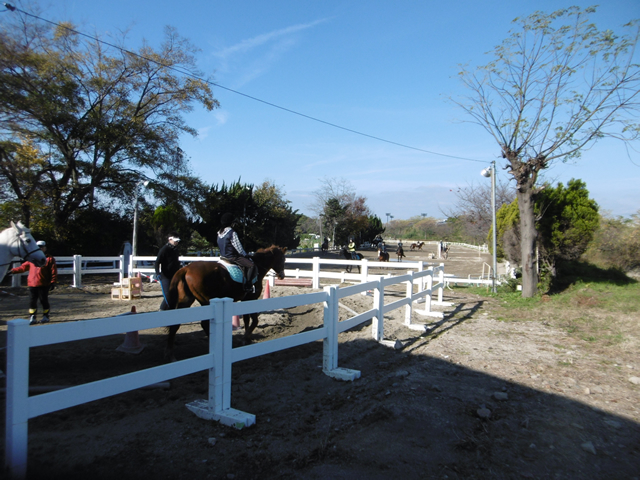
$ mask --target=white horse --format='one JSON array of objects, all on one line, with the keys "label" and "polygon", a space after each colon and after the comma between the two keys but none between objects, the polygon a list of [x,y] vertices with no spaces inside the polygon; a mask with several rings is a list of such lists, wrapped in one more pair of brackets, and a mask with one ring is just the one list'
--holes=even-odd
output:
[{"label": "white horse", "polygon": [[11,221],[11,227],[6,229],[0,233],[0,280],[3,279],[14,257],[18,257],[31,262],[40,268],[46,264],[46,256],[37,245],[29,229],[25,227],[19,222],[15,224]]}]

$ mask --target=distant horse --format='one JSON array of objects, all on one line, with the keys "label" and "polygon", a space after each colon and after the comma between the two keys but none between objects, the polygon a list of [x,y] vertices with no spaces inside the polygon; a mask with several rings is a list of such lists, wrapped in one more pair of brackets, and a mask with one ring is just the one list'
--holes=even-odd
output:
[{"label": "distant horse", "polygon": [[404,253],[403,247],[400,245],[399,244],[397,250],[396,248],[396,253],[398,257],[398,262],[401,262],[403,257],[407,256]]},{"label": "distant horse", "polygon": [[[219,262],[196,261],[178,270],[172,279],[168,295],[170,308],[189,308],[196,299],[202,305],[209,305],[210,298],[231,298],[235,301],[245,301],[258,299],[262,292],[262,283],[265,276],[271,268],[275,271],[279,279],[284,279],[285,257],[286,249],[273,245],[269,248],[257,250],[252,258],[258,270],[258,275],[254,292],[245,292],[242,281],[234,281],[226,267]],[[244,336],[245,343],[250,343],[250,338],[252,333],[258,325],[258,313],[243,315],[245,329]],[[169,336],[165,356],[174,361],[173,351],[175,337],[180,325],[169,326]],[[207,335],[209,323],[204,320],[201,324]]]},{"label": "distant horse", "polygon": [[445,245],[443,248],[443,253],[444,259],[448,259],[449,252],[450,248],[450,245]]},{"label": "distant horse", "polygon": [[[344,258],[348,260],[352,260],[353,259],[350,252],[347,251],[346,247],[342,246],[341,250],[340,251]],[[355,259],[360,260],[364,258],[362,254],[355,252]],[[352,271],[352,265],[347,265],[345,268],[346,272],[349,273]],[[358,271],[360,274],[361,269],[360,265],[357,265]]]},{"label": "distant horse", "polygon": [[412,250],[416,249],[421,251],[424,244],[424,242],[420,241],[421,242],[413,243],[411,244],[410,249]]},{"label": "distant horse", "polygon": [[14,257],[18,257],[31,262],[40,268],[46,264],[46,256],[37,245],[29,229],[25,227],[19,222],[15,224],[11,221],[11,227],[4,230],[0,233],[0,280],[3,279]]},{"label": "distant horse", "polygon": [[321,246],[322,253],[323,252],[327,252],[328,250],[328,241],[326,240],[325,239]]},{"label": "distant horse", "polygon": [[389,262],[389,253],[385,251],[382,251],[382,249],[378,249],[378,261],[385,262]]}]

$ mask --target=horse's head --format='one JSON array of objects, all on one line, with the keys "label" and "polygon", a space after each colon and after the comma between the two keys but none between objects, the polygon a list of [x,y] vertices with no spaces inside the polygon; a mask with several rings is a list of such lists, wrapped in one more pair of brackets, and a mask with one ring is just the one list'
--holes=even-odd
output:
[{"label": "horse's head", "polygon": [[254,260],[257,265],[266,269],[267,270],[272,269],[276,272],[276,276],[280,279],[285,279],[285,273],[284,273],[286,258],[285,259],[286,247],[279,247],[273,244],[271,247],[264,249],[259,249],[254,256]]},{"label": "horse's head", "polygon": [[10,222],[15,234],[15,239],[9,242],[10,251],[13,255],[18,256],[35,264],[36,266],[41,267],[46,264],[46,257],[42,250],[37,246],[36,242],[32,236],[30,230],[24,226],[19,222],[16,224]]},{"label": "horse's head", "polygon": [[281,280],[285,278],[285,272],[284,274],[286,258],[285,255],[286,251],[286,247],[278,247],[274,245],[271,247],[275,247],[273,251],[274,253],[274,264],[272,268],[276,273],[278,278]]}]

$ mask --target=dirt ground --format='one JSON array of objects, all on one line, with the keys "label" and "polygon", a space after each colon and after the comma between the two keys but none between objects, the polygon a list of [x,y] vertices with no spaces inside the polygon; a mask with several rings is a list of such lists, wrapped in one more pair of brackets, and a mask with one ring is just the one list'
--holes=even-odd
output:
[{"label": "dirt ground", "polygon": [[[403,308],[385,315],[385,337],[402,346],[394,349],[372,341],[370,322],[340,335],[340,366],[362,371],[362,377],[352,382],[340,382],[322,374],[322,342],[318,342],[234,364],[231,407],[257,415],[257,424],[241,431],[196,417],[184,404],[208,396],[206,371],[172,380],[168,389],[142,389],[32,419],[29,423],[28,477],[36,479],[142,479],[485,479],[638,479],[640,475],[640,388],[628,379],[640,376],[637,349],[618,349],[596,355],[577,341],[542,321],[508,322],[496,320],[497,300],[488,300],[455,287],[446,291],[444,300],[455,303],[453,307],[434,307],[446,313],[441,321],[414,314],[414,320],[431,326],[425,335],[403,328]],[[136,355],[116,352],[125,335],[34,349],[30,359],[31,386],[70,386],[162,364],[165,336],[161,330],[146,330],[139,333],[144,350]],[[158,284],[144,284],[143,298],[132,301],[110,300],[110,283],[115,279],[85,277],[82,290],[62,285],[51,294],[52,322],[78,321],[127,313],[134,304],[139,312],[157,311],[162,298]],[[301,332],[322,324],[322,304],[261,314],[255,342]],[[6,321],[26,315],[27,289],[0,288],[0,341],[6,345]],[[177,334],[176,358],[183,359],[206,353],[209,343],[198,325],[184,325]],[[454,247],[446,264],[447,272],[478,275],[489,258]],[[372,307],[372,297],[358,295],[342,301],[344,318]],[[311,292],[308,288],[273,287],[271,297]],[[406,252],[410,259],[427,260],[425,252]],[[234,332],[234,344],[240,340],[241,330]]]}]

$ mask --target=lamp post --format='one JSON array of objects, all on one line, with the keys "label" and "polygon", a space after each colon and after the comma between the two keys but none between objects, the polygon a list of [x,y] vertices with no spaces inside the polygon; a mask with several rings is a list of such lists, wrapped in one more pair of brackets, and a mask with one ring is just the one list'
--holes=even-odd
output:
[{"label": "lamp post", "polygon": [[134,215],[133,230],[132,253],[132,264],[133,262],[133,257],[135,257],[137,253],[137,224],[138,210],[139,198],[141,191],[140,186],[147,187],[150,181],[147,180],[140,180],[136,185],[135,194]]},{"label": "lamp post", "polygon": [[389,213],[387,213],[385,214],[387,218],[387,222],[386,222],[388,226],[389,221],[389,217],[392,215]]},{"label": "lamp post", "polygon": [[[423,220],[427,217],[427,213],[421,213],[421,215],[423,219]],[[427,239],[427,229],[425,226],[425,242]]]},{"label": "lamp post", "polygon": [[496,294],[497,260],[497,249],[496,204],[496,182],[495,177],[496,173],[495,168],[495,161],[493,161],[490,167],[483,169],[480,174],[486,177],[491,177],[491,188],[492,192],[491,196],[492,214],[492,232],[493,254],[492,279],[492,292]]}]

